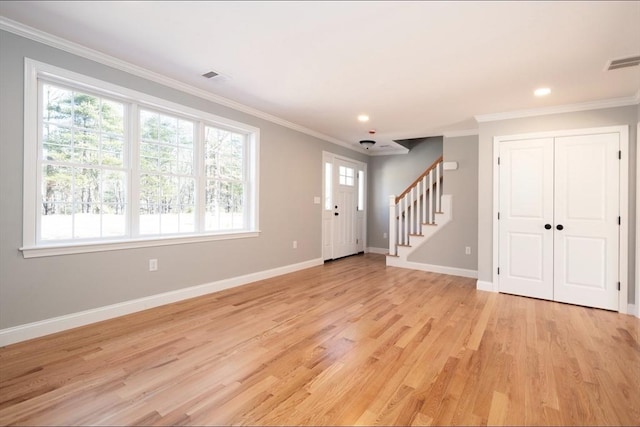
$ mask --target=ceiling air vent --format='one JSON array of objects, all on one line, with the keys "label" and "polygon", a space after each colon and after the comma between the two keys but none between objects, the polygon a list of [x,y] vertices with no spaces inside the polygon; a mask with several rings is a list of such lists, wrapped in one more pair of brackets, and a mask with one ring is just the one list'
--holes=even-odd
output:
[{"label": "ceiling air vent", "polygon": [[212,78],[218,76],[219,74],[213,71],[209,71],[209,72],[202,74],[202,76],[208,78]]},{"label": "ceiling air vent", "polygon": [[636,66],[640,65],[640,56],[632,56],[634,57],[629,57],[610,61],[608,65],[607,70],[613,70],[621,68]]}]

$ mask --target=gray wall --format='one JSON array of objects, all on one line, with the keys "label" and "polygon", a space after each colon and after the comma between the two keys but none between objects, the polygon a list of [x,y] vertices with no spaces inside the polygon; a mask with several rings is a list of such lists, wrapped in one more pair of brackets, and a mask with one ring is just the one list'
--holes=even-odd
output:
[{"label": "gray wall", "polygon": [[[313,196],[322,196],[322,151],[326,150],[367,163],[369,158],[362,154],[176,90],[6,32],[0,32],[0,234],[0,329],[210,282],[321,258],[321,205],[313,204]],[[260,162],[260,237],[95,253],[24,259],[18,248],[22,246],[23,118],[24,56],[109,82],[258,127],[261,131]],[[152,273],[147,271],[149,258],[158,258],[159,270]],[[292,249],[292,240],[298,240],[298,249]]]},{"label": "gray wall", "polygon": [[629,125],[629,213],[628,217],[629,227],[629,302],[633,302],[635,297],[634,281],[635,273],[635,236],[636,192],[636,127],[638,119],[638,106],[623,107],[567,113],[525,118],[479,123],[479,148],[478,193],[479,197],[478,212],[478,280],[492,282],[493,220],[492,216],[493,202],[493,137],[498,136],[537,132],[620,125]]},{"label": "gray wall", "polygon": [[[444,171],[443,188],[443,194],[452,195],[452,220],[423,245],[418,248],[409,256],[407,261],[472,270],[477,270],[478,202],[478,135],[443,139],[443,156],[445,162],[458,161],[458,170]],[[465,249],[468,245],[471,249],[471,255],[465,255]]]},{"label": "gray wall", "polygon": [[412,147],[408,154],[385,156],[374,156],[369,161],[368,171],[369,175],[368,204],[368,247],[377,248],[388,248],[388,238],[383,237],[383,233],[388,233],[389,223],[389,195],[398,195],[403,191],[443,153],[442,137],[426,138]]}]

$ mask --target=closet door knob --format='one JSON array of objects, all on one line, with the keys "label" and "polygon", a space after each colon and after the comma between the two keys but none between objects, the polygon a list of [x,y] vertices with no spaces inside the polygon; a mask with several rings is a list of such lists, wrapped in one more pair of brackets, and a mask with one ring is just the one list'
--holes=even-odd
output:
[{"label": "closet door knob", "polygon": [[561,231],[561,229],[562,231],[564,227],[562,226],[564,225],[559,224],[556,226],[557,230]]},{"label": "closet door knob", "polygon": [[547,230],[551,229],[552,228],[551,224],[545,224],[544,228]]}]

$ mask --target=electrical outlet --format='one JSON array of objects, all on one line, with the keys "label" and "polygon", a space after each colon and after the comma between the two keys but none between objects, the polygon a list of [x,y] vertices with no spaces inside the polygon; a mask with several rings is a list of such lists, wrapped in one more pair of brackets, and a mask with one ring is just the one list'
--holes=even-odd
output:
[{"label": "electrical outlet", "polygon": [[471,253],[471,247],[467,246],[466,248],[465,246],[465,253],[466,255],[470,255]]},{"label": "electrical outlet", "polygon": [[158,260],[156,259],[150,259],[149,262],[149,271],[157,271],[158,269]]},{"label": "electrical outlet", "polygon": [[297,244],[299,243],[295,240],[294,240],[292,245],[293,249],[297,249]]}]

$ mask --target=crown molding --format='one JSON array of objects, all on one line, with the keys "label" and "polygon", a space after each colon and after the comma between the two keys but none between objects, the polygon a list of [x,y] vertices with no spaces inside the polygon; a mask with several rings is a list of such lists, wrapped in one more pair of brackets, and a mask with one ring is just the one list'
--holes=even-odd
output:
[{"label": "crown molding", "polygon": [[460,130],[444,131],[442,134],[443,137],[450,138],[468,136],[476,136],[480,133],[478,129],[468,129],[466,130]]},{"label": "crown molding", "polygon": [[253,116],[311,136],[349,149],[358,153],[369,154],[365,150],[358,146],[321,133],[254,108],[204,90],[142,67],[138,66],[85,46],[42,31],[4,17],[0,16],[0,29],[17,35],[113,68],[198,97],[215,103]]},{"label": "crown molding", "polygon": [[637,105],[640,101],[640,90],[634,96],[604,100],[594,101],[589,102],[548,107],[536,109],[522,110],[515,110],[517,111],[480,115],[476,115],[475,118],[478,123],[520,118],[548,115],[610,108],[620,107],[624,106]]},{"label": "crown molding", "polygon": [[397,143],[398,147],[393,147],[392,149],[386,150],[374,151],[367,153],[370,156],[382,156],[397,155],[401,155],[408,154],[410,150],[404,147]]}]

